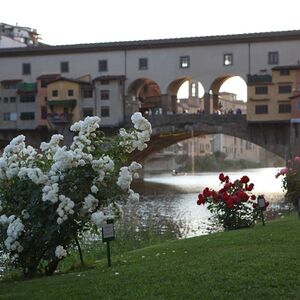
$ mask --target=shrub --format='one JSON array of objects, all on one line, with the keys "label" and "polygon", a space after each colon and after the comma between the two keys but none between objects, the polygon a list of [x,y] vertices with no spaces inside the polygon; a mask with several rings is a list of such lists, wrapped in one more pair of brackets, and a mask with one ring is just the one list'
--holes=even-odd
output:
[{"label": "shrub", "polygon": [[32,277],[39,272],[50,275],[56,270],[58,264],[67,254],[69,248],[76,244],[80,253],[79,237],[87,230],[100,228],[107,218],[117,214],[119,205],[128,201],[138,201],[138,196],[130,187],[132,180],[136,177],[141,165],[133,161],[129,166],[122,166],[128,158],[128,154],[136,149],[141,150],[148,146],[144,143],[150,140],[151,132],[151,125],[140,113],[136,113],[131,117],[135,128],[130,130],[121,129],[118,136],[111,138],[107,138],[98,130],[100,121],[99,117],[89,117],[72,125],[70,129],[79,133],[74,138],[70,147],[58,146],[63,137],[62,135],[53,135],[49,143],[42,142],[39,152],[30,146],[25,146],[25,137],[21,135],[13,139],[5,149],[0,161],[0,248],[6,255],[8,262],[15,268],[22,268],[25,277]]},{"label": "shrub", "polygon": [[[216,217],[225,230],[232,230],[252,226],[259,216],[259,209],[256,202],[256,196],[251,193],[254,187],[254,183],[249,183],[249,177],[245,176],[238,180],[231,182],[229,177],[221,173],[219,178],[223,186],[218,192],[207,187],[198,196],[197,204],[202,205],[206,204],[211,213]],[[266,202],[266,206],[268,206],[269,202]]]}]

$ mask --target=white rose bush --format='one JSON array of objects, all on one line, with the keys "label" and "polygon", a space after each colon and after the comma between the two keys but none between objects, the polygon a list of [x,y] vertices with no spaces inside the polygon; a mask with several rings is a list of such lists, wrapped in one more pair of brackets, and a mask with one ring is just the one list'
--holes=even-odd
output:
[{"label": "white rose bush", "polygon": [[78,134],[74,137],[71,146],[59,146],[64,136],[57,134],[52,136],[49,142],[41,143],[39,151],[25,144],[25,137],[20,135],[13,139],[5,148],[0,163],[0,250],[9,264],[18,269],[22,269],[25,278],[30,278],[39,273],[50,275],[56,270],[58,263],[68,255],[68,250],[75,245],[78,249],[82,260],[82,254],[80,248],[79,239],[85,231],[101,227],[106,218],[116,215],[121,204],[138,200],[139,196],[130,187],[133,179],[137,177],[141,165],[135,162],[128,163],[129,154],[135,150],[142,150],[146,148],[152,132],[150,123],[139,113],[135,113],[131,118],[134,125],[133,130],[120,129],[119,134],[111,138],[106,137],[99,129],[100,117],[89,117],[72,125],[70,129]]}]

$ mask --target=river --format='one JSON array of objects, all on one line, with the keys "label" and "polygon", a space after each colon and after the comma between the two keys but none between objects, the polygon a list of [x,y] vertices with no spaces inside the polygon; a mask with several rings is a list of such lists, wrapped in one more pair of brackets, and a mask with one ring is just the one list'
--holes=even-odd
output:
[{"label": "river", "polygon": [[[146,214],[155,214],[164,218],[168,218],[178,223],[181,231],[181,237],[188,237],[206,234],[212,231],[210,219],[211,215],[209,211],[203,206],[198,206],[196,203],[198,194],[206,187],[217,189],[221,188],[220,182],[218,178],[219,172],[202,172],[204,173],[186,174],[181,174],[174,176],[170,173],[164,173],[157,175],[146,175],[143,181],[134,185],[135,191],[140,193],[140,209]],[[238,171],[232,171],[224,173],[232,180],[240,178],[246,174],[254,184],[253,195],[264,194],[266,200],[270,202],[270,210],[276,210],[282,203],[284,196],[284,192],[282,189],[282,183],[280,178],[276,179],[275,175],[280,168],[260,168],[256,169],[246,169]]]}]

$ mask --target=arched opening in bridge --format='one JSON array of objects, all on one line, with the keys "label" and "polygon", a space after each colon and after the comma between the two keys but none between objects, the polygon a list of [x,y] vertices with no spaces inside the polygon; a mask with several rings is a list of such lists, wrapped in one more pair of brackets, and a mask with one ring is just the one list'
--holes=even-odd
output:
[{"label": "arched opening in bridge", "polygon": [[182,77],[184,78],[179,78],[175,80],[169,85],[168,90],[168,94],[171,99],[170,102],[171,111],[178,113],[195,113],[199,111],[204,109],[203,97],[204,93],[204,89],[201,83],[196,81],[189,77]]},{"label": "arched opening in bridge", "polygon": [[129,86],[128,91],[128,96],[129,100],[128,103],[133,105],[132,112],[136,111],[140,111],[144,114],[161,114],[162,112],[161,95],[161,91],[159,86],[154,80],[147,78],[141,78],[136,80]]},{"label": "arched opening in bridge", "polygon": [[276,155],[257,145],[245,140],[236,137],[223,134],[201,134],[190,131],[189,137],[175,142],[170,135],[170,145],[166,147],[167,143],[162,142],[165,146],[157,149],[145,160],[144,169],[146,173],[165,172],[170,174],[172,170],[176,170],[180,173],[184,172],[191,173],[198,172],[215,171],[238,170],[259,167],[280,167],[284,165],[284,159]]},{"label": "arched opening in bridge", "polygon": [[219,77],[212,83],[211,87],[212,107],[212,111],[215,113],[219,113],[223,114],[230,113],[241,113],[246,114],[247,89],[247,85],[242,77],[229,74],[226,74]]}]

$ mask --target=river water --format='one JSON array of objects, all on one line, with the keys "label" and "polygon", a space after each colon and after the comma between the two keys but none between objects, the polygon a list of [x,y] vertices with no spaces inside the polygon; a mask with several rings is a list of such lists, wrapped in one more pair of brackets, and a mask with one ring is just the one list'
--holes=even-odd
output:
[{"label": "river water", "polygon": [[[140,193],[140,208],[145,214],[153,214],[153,210],[157,216],[163,219],[168,219],[178,223],[180,228],[180,237],[188,237],[206,234],[212,231],[212,224],[210,220],[211,214],[203,205],[199,206],[196,203],[198,194],[206,187],[217,189],[221,188],[220,182],[218,178],[219,172],[202,172],[204,173],[186,174],[179,174],[173,177],[171,173],[164,173],[157,175],[146,175],[143,181],[134,185],[134,190]],[[224,174],[229,176],[231,180],[240,179],[243,175],[247,175],[254,184],[253,195],[264,194],[266,200],[270,202],[269,210],[275,210],[282,206],[284,195],[282,188],[282,183],[280,178],[276,179],[275,176],[280,168],[259,168],[257,169],[248,169],[237,171],[227,172]]]}]

